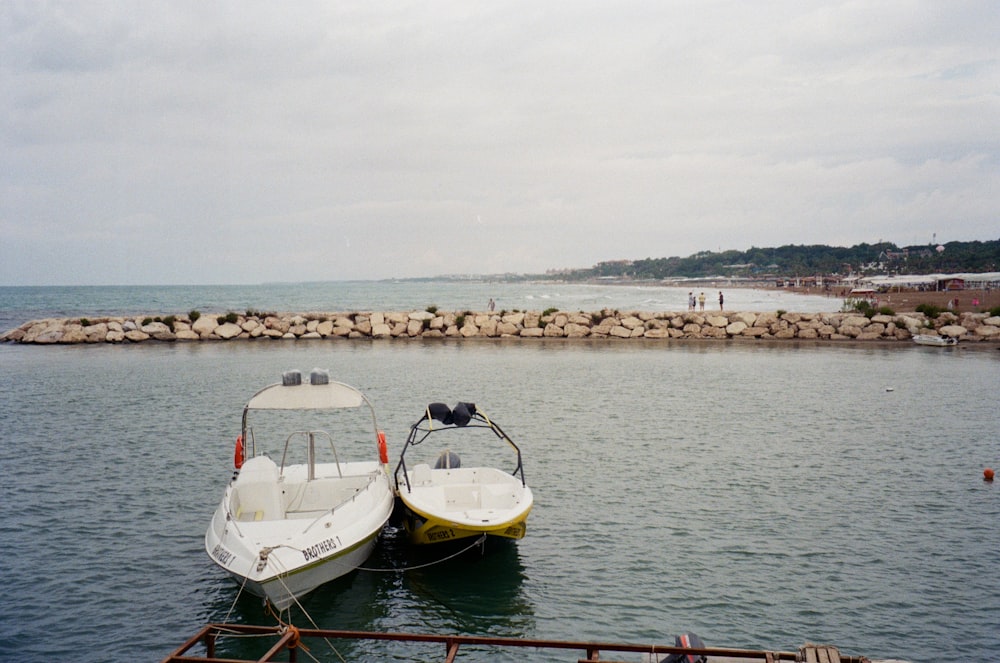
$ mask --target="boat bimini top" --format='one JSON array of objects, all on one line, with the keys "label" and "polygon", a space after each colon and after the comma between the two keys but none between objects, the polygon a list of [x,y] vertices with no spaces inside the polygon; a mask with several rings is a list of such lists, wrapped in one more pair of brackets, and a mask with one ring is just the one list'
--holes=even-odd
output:
[{"label": "boat bimini top", "polygon": [[[307,383],[303,381],[301,372],[297,370],[286,371],[282,375],[282,382],[265,387],[252,396],[244,408],[242,417],[241,438],[255,447],[254,437],[248,425],[250,411],[273,410],[328,410],[367,407],[371,417],[373,430],[378,431],[374,407],[364,394],[350,385],[330,380],[328,370],[316,368],[310,372]],[[252,448],[251,455],[256,455],[256,449]]]}]

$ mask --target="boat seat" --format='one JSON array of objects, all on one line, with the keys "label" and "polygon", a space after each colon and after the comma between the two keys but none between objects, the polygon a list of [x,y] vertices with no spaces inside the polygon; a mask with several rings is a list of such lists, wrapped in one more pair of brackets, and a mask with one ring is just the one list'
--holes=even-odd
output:
[{"label": "boat seat", "polygon": [[287,517],[314,517],[322,514],[348,501],[367,487],[375,479],[371,473],[366,475],[350,476],[342,478],[333,478],[315,479],[299,485],[293,497],[289,497],[286,513]]},{"label": "boat seat", "polygon": [[485,484],[482,485],[481,506],[484,509],[504,510],[513,508],[517,502],[517,497],[510,486]]},{"label": "boat seat", "polygon": [[259,510],[251,512],[245,511],[241,505],[237,511],[236,518],[237,520],[246,522],[251,521],[259,521],[263,520],[264,512],[263,510]]},{"label": "boat seat", "polygon": [[262,482],[256,482],[238,486],[235,492],[236,514],[237,520],[248,521],[275,520],[283,517],[283,511],[281,505],[280,491],[276,483]]},{"label": "boat seat", "polygon": [[446,508],[453,509],[467,509],[480,508],[481,494],[479,487],[472,484],[459,484],[457,485],[448,485],[444,486],[444,495]]},{"label": "boat seat", "polygon": [[421,486],[431,485],[432,480],[431,470],[429,464],[423,463],[415,466],[411,474],[411,480],[414,485]]},{"label": "boat seat", "polygon": [[283,515],[280,490],[278,484],[278,470],[273,461],[265,457],[257,457],[247,462],[234,484],[234,495],[232,507],[238,521],[256,521],[281,519]]}]

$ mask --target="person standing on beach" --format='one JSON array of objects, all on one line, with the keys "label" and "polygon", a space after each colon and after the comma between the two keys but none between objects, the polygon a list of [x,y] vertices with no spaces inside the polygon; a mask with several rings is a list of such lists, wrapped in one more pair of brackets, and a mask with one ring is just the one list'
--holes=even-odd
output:
[{"label": "person standing on beach", "polygon": [[688,311],[695,311],[695,304],[696,300],[693,292],[689,292],[688,297]]},{"label": "person standing on beach", "polygon": [[701,292],[698,297],[698,301],[699,305],[701,311],[704,311],[705,300],[706,298],[704,292]]},{"label": "person standing on beach", "polygon": [[723,294],[720,290],[719,292],[718,299],[720,310],[720,311],[724,310],[724,298]]},{"label": "person standing on beach", "polygon": [[491,313],[495,310],[495,302],[493,298],[490,298],[488,304],[488,308]]}]

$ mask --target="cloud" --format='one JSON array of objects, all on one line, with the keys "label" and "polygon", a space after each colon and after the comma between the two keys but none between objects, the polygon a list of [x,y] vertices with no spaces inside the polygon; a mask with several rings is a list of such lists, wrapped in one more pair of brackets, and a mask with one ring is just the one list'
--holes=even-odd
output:
[{"label": "cloud", "polygon": [[942,240],[995,239],[1000,144],[1000,61],[995,44],[1000,15],[992,2],[797,2],[743,3],[721,0],[684,7],[652,2],[350,3],[5,3],[0,15],[0,283],[208,283],[422,276],[460,272],[535,272],[622,258],[642,258],[795,243],[922,242],[936,232]]}]

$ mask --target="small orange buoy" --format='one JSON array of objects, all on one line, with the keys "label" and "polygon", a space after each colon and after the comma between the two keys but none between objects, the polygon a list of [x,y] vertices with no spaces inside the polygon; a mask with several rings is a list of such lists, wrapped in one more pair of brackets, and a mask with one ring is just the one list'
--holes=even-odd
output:
[{"label": "small orange buoy", "polygon": [[994,470],[990,468],[985,468],[983,474],[984,481],[992,482],[994,478]]}]

